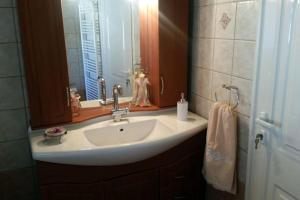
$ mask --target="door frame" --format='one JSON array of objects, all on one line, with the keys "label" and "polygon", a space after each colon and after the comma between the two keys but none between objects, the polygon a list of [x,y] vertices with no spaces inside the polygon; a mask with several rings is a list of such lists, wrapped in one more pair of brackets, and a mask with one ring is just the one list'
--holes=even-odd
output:
[{"label": "door frame", "polygon": [[260,70],[259,72],[261,54],[262,38],[261,39],[264,24],[263,22],[264,10],[266,9],[265,0],[255,0],[259,2],[258,3],[259,8],[258,9],[258,22],[257,31],[256,42],[255,61],[255,65],[253,75],[253,81],[252,86],[253,90],[251,111],[250,117],[249,130],[248,144],[247,165],[246,183],[245,190],[245,200],[250,200],[250,192],[252,172],[252,162],[254,158],[254,149],[255,127],[256,125],[255,120],[256,116],[257,98],[258,89],[259,85],[257,80],[259,79],[260,75]]}]

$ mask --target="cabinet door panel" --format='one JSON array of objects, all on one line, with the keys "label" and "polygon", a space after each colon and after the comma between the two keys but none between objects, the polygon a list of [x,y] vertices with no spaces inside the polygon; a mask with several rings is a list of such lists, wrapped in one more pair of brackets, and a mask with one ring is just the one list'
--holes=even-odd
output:
[{"label": "cabinet door panel", "polygon": [[18,6],[22,36],[22,43],[26,72],[31,118],[31,123],[32,127],[44,126],[51,124],[69,122],[72,116],[68,96],[69,96],[68,89],[69,84],[68,75],[68,70],[66,56],[66,51],[64,39],[63,22],[62,17],[61,0],[18,0]]},{"label": "cabinet door panel", "polygon": [[188,38],[189,16],[189,1],[187,0],[184,1],[180,0],[159,0],[159,11],[160,15],[159,20],[159,72],[163,82],[159,87],[163,87],[163,93],[160,94],[160,101],[159,105],[162,107],[177,105],[176,104],[180,97],[181,92],[187,93],[187,79],[188,57]]},{"label": "cabinet door panel", "polygon": [[41,188],[43,200],[103,200],[103,191],[101,187],[101,184],[54,184],[56,185],[52,185],[44,186]]},{"label": "cabinet door panel", "polygon": [[112,180],[105,183],[105,199],[108,200],[159,200],[159,186],[158,171],[150,171],[146,172],[130,175]]},{"label": "cabinet door panel", "polygon": [[160,177],[161,191],[160,195],[161,199],[165,200],[180,199],[199,199],[204,198],[205,182],[203,181],[202,172],[201,174],[203,156],[200,151],[187,157],[182,159],[175,163],[166,167],[161,168],[160,173]]}]

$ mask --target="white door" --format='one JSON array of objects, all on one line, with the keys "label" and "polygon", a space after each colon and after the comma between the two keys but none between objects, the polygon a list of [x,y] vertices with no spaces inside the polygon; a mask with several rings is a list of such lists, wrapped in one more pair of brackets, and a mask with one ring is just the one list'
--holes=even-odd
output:
[{"label": "white door", "polygon": [[106,80],[107,91],[107,95],[110,96],[112,95],[112,88],[114,84],[120,84],[123,89],[123,96],[130,96],[131,94],[130,82],[129,81],[132,70],[132,55],[132,10],[132,4],[136,1],[122,0],[100,0],[100,18],[102,30],[101,35],[102,53],[103,71],[103,75]]},{"label": "white door", "polygon": [[[300,199],[300,0],[262,0],[261,7],[261,19],[260,36],[258,42],[258,54],[256,76],[256,82],[251,129],[251,134],[249,144],[248,173],[246,195],[246,200],[293,200]],[[263,138],[255,150],[255,138],[259,139],[261,135],[258,134],[262,134]]]}]

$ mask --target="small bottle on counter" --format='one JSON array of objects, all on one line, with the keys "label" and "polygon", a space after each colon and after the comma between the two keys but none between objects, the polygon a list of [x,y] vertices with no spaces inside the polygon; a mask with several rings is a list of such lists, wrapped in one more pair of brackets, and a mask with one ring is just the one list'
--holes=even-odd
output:
[{"label": "small bottle on counter", "polygon": [[187,120],[188,110],[188,103],[185,99],[184,97],[184,93],[181,93],[181,97],[180,101],[177,102],[177,119],[182,121],[186,121]]}]

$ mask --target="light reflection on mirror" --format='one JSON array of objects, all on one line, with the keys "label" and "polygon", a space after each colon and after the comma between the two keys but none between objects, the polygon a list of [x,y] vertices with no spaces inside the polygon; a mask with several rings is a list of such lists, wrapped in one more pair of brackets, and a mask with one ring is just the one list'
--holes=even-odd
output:
[{"label": "light reflection on mirror", "polygon": [[78,93],[83,101],[82,105],[89,107],[100,106],[99,101],[102,97],[101,86],[98,78],[104,78],[106,85],[106,95],[107,99],[111,98],[111,92],[114,84],[120,84],[123,89],[123,101],[130,100],[132,87],[133,71],[140,66],[140,31],[139,4],[137,0],[62,0],[63,18],[68,65],[70,89]]}]

